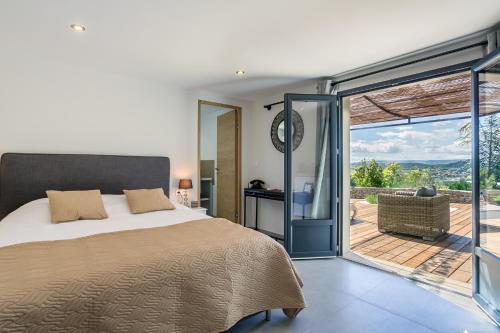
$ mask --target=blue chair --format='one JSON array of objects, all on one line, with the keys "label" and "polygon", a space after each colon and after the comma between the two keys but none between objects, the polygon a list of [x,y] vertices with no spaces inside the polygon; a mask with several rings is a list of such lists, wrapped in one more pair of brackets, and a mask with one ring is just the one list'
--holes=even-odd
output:
[{"label": "blue chair", "polygon": [[293,195],[293,202],[294,204],[298,204],[302,206],[302,219],[305,219],[305,209],[306,205],[311,204],[312,204],[314,197],[313,192],[307,192],[304,191],[300,192],[294,192]]}]

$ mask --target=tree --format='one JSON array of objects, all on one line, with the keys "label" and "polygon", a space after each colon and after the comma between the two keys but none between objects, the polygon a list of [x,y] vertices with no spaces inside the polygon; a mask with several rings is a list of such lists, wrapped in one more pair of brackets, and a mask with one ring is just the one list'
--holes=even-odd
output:
[{"label": "tree", "polygon": [[356,186],[369,187],[383,187],[384,185],[383,171],[379,164],[373,159],[368,163],[364,158],[360,163],[354,170],[352,175],[352,179]]},{"label": "tree", "polygon": [[494,174],[488,175],[487,171],[485,168],[481,168],[480,171],[480,187],[483,189],[492,189],[495,187],[496,183],[496,178]]},{"label": "tree", "polygon": [[355,167],[353,172],[352,175],[352,180],[356,186],[366,186],[365,183],[367,164],[366,159],[362,159],[360,163],[357,167]]},{"label": "tree", "polygon": [[460,133],[459,139],[459,143],[462,145],[470,145],[472,141],[471,136],[472,138],[472,127],[471,122],[468,122],[462,126],[459,131]]},{"label": "tree", "polygon": [[[500,179],[500,120],[496,114],[485,116],[480,118],[479,148],[480,168],[486,170],[486,179],[494,175],[495,179]],[[471,145],[472,131],[471,123],[468,123],[460,128],[460,143],[464,145]]]},{"label": "tree", "polygon": [[384,186],[384,182],[383,171],[380,165],[373,159],[372,159],[368,165],[367,170],[366,176],[367,178],[367,183],[369,183],[371,187],[382,187]]},{"label": "tree", "polygon": [[383,174],[384,184],[388,187],[397,187],[401,185],[403,181],[404,177],[404,175],[402,167],[400,163],[392,162],[385,166],[383,170]]},{"label": "tree", "polygon": [[480,165],[487,170],[487,175],[489,179],[493,174],[496,178],[500,177],[500,122],[499,122],[496,114],[488,116],[480,122]]},{"label": "tree", "polygon": [[433,180],[431,174],[428,169],[413,169],[409,170],[405,177],[404,183],[409,186],[412,187],[418,187],[427,186],[433,184]]},{"label": "tree", "polygon": [[471,191],[472,187],[472,184],[463,179],[462,179],[458,181],[448,181],[444,182],[444,186],[448,189],[450,190],[454,190]]}]

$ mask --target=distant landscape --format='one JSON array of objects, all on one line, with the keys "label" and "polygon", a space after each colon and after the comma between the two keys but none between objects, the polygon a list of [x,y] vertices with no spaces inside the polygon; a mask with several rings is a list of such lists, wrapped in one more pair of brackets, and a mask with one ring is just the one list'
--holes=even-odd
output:
[{"label": "distant landscape", "polygon": [[[397,188],[405,187],[414,188],[433,185],[440,189],[459,190],[471,191],[471,124],[469,120],[458,121],[454,120],[427,124],[423,124],[386,128],[374,128],[351,132],[350,145],[352,163],[351,168],[351,186],[366,187]],[[482,189],[500,189],[500,113],[495,113],[481,118],[479,129],[479,184]]]},{"label": "distant landscape", "polygon": [[[447,165],[455,163],[461,163],[470,161],[468,160],[462,160],[459,159],[455,160],[376,160],[376,162],[382,165],[385,165],[394,162],[396,162],[402,165],[407,165],[410,167],[414,165],[415,166],[424,166],[443,165]],[[352,165],[355,166],[360,164],[360,162],[353,162]]]},{"label": "distant landscape", "polygon": [[[377,160],[366,161],[354,162],[351,165],[351,173],[353,176],[353,185],[364,186],[372,185],[388,187],[420,186],[435,185],[442,188],[469,190],[471,181],[471,165],[470,160],[461,159],[459,160]],[[376,180],[380,177],[380,181]]]},{"label": "distant landscape", "polygon": [[[439,182],[451,181],[470,180],[471,176],[471,165],[470,160],[404,160],[400,161],[380,160],[375,160],[382,168],[391,163],[396,163],[400,164],[403,171],[408,171],[414,169],[424,169],[429,171],[434,181]],[[354,162],[350,164],[352,170],[357,166],[359,166],[361,162]]]}]

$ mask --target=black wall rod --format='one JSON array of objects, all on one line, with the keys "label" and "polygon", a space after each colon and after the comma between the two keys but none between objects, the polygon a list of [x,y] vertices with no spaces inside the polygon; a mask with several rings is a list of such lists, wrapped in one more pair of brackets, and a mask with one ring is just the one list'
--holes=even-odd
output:
[{"label": "black wall rod", "polygon": [[276,105],[283,104],[284,104],[284,101],[280,101],[278,102],[273,103],[266,105],[264,105],[264,109],[265,108],[269,111],[273,108],[271,107]]},{"label": "black wall rod", "polygon": [[[336,81],[331,82],[331,87],[334,87],[339,84],[358,79],[399,68],[422,62],[443,56],[463,51],[469,49],[482,46],[485,46],[489,43],[486,41],[482,41],[472,44],[468,45],[458,48],[446,51],[429,56],[406,62],[396,65],[369,72],[348,78],[342,80]],[[285,101],[280,101],[263,106],[269,111],[271,110],[273,106],[283,104]]]}]

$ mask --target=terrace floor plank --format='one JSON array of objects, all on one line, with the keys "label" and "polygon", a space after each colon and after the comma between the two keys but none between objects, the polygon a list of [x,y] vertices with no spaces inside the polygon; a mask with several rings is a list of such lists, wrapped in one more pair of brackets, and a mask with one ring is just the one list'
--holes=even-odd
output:
[{"label": "terrace floor plank", "polygon": [[391,233],[379,233],[377,223],[377,205],[369,203],[363,200],[352,200],[357,209],[356,218],[351,222],[350,239],[351,250],[355,253],[391,262],[410,268],[470,284],[472,275],[471,235],[472,229],[472,206],[468,204],[450,203],[450,232],[434,241],[426,241],[421,238]]}]

